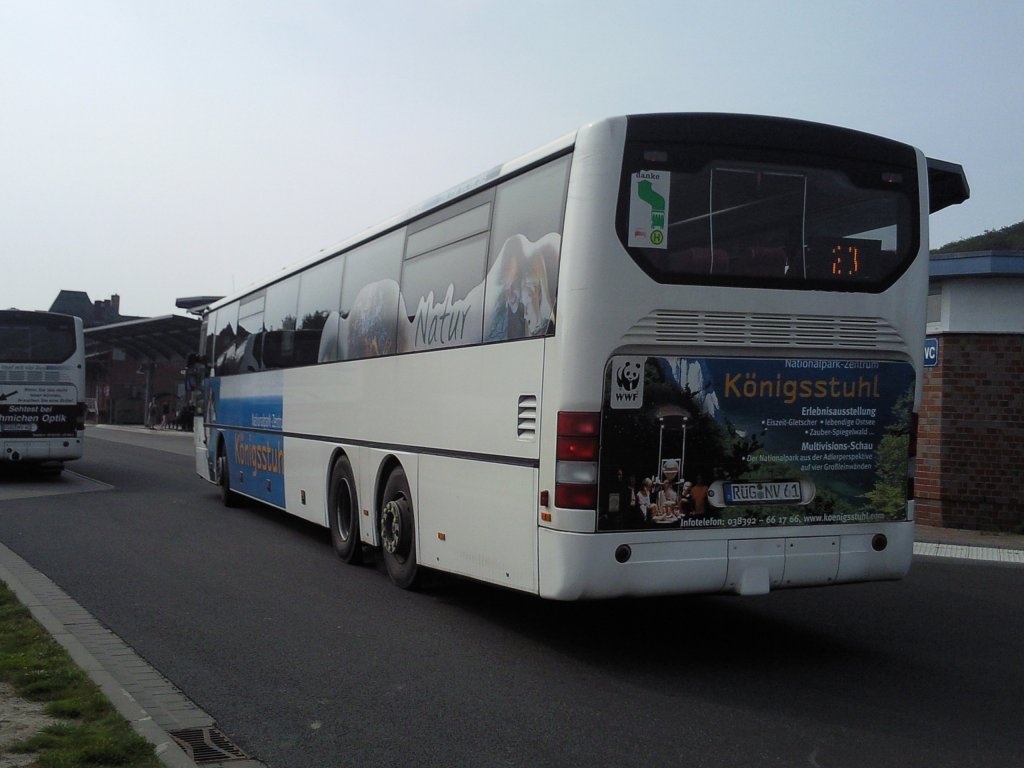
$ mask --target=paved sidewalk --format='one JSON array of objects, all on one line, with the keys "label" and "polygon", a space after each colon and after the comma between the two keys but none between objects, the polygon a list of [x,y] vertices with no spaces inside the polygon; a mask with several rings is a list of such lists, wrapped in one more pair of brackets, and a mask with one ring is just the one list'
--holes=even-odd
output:
[{"label": "paved sidewalk", "polygon": [[89,422],[86,426],[87,431],[92,429],[109,430],[129,432],[136,432],[155,435],[189,436],[193,433],[188,430],[156,427],[152,428],[136,424],[97,424]]},{"label": "paved sidewalk", "polygon": [[985,532],[917,525],[915,532],[914,554],[922,556],[934,556],[999,563],[1024,564],[1024,535],[1007,533]]},{"label": "paved sidewalk", "polygon": [[951,544],[967,546],[1008,549],[1024,550],[1024,534],[978,531],[950,528],[943,528],[916,524],[915,531],[915,541],[924,543]]}]

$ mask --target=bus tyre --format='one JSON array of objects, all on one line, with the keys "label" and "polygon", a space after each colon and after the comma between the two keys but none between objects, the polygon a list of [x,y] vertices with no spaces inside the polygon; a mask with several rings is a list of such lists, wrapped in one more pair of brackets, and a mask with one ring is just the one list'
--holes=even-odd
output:
[{"label": "bus tyre", "polygon": [[230,467],[223,444],[218,451],[216,463],[217,482],[220,489],[222,502],[225,507],[233,507],[237,505],[238,499],[237,495],[230,489]]},{"label": "bus tyre", "polygon": [[403,589],[413,589],[417,585],[419,572],[416,557],[414,517],[412,498],[404,471],[397,467],[391,474],[385,487],[380,518],[380,530],[384,562],[388,575],[394,584]]},{"label": "bus tyre", "polygon": [[349,460],[343,456],[335,461],[331,473],[328,500],[328,514],[332,545],[337,555],[346,563],[357,564],[362,561],[362,546],[359,530],[359,509],[355,489],[355,481]]}]

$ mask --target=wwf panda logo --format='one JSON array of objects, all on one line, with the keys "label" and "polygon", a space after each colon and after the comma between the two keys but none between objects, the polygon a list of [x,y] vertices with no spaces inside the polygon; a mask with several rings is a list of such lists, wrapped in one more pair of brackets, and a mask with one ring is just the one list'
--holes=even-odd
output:
[{"label": "wwf panda logo", "polygon": [[624,362],[616,371],[616,381],[620,389],[629,392],[633,392],[638,388],[642,374],[642,363],[639,361],[632,360]]}]

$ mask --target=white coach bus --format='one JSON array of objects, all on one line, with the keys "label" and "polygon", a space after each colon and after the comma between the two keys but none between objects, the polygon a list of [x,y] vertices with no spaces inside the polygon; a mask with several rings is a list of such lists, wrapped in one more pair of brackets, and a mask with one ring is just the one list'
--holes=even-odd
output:
[{"label": "white coach bus", "polygon": [[842,128],[778,118],[716,114],[661,114],[604,119],[496,169],[207,311],[201,345],[203,408],[195,431],[198,472],[220,487],[226,504],[244,495],[330,528],[334,548],[347,563],[378,549],[395,584],[411,588],[426,567],[559,599],[703,592],[763,593],[778,588],[900,578],[909,568],[913,544],[912,461],[927,298],[929,213],[968,198],[961,167],[929,159],[909,145]]},{"label": "white coach bus", "polygon": [[0,463],[15,462],[61,470],[65,461],[80,458],[83,454],[85,407],[85,350],[83,324],[80,318],[56,313],[12,310],[1,310],[0,315]]}]

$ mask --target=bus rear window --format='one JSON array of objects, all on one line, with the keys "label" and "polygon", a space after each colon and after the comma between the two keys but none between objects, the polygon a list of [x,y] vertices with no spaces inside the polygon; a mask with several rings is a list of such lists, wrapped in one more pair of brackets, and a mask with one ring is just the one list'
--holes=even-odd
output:
[{"label": "bus rear window", "polygon": [[819,157],[802,159],[789,153],[776,163],[782,153],[726,152],[683,146],[627,146],[617,223],[620,239],[636,262],[654,279],[669,283],[696,283],[776,288],[882,291],[907,268],[918,248],[916,175],[913,169],[839,159],[832,165]]},{"label": "bus rear window", "polygon": [[76,347],[75,325],[72,319],[62,320],[32,318],[29,322],[0,320],[0,363],[42,363],[51,364],[62,363],[74,354]]}]

